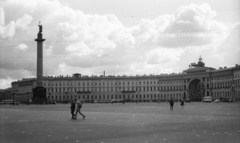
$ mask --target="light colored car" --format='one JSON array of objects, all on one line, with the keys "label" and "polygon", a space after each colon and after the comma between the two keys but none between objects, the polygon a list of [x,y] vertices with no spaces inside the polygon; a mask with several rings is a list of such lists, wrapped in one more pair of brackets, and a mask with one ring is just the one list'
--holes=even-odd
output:
[{"label": "light colored car", "polygon": [[111,103],[122,103],[124,101],[120,99],[113,99],[112,98]]},{"label": "light colored car", "polygon": [[203,98],[203,102],[210,103],[213,101],[211,96],[206,96]]},{"label": "light colored car", "polygon": [[214,102],[215,103],[220,103],[220,100],[219,99],[215,99]]},{"label": "light colored car", "polygon": [[188,98],[184,101],[190,103],[190,99]]}]

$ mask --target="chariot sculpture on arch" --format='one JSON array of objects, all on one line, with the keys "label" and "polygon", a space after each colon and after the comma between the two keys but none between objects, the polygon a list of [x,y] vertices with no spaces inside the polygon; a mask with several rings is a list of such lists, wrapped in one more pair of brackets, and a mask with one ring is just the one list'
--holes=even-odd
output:
[{"label": "chariot sculpture on arch", "polygon": [[199,63],[191,63],[189,66],[189,68],[204,67],[205,67],[205,63],[201,61],[203,60],[202,59],[201,54],[198,62]]}]

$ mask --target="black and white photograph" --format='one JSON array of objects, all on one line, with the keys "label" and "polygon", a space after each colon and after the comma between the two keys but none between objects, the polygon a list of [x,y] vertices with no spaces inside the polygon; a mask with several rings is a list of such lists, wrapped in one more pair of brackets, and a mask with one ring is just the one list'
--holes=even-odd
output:
[{"label": "black and white photograph", "polygon": [[234,0],[78,0],[0,0],[0,143],[7,143],[238,143],[240,139],[240,0]]}]

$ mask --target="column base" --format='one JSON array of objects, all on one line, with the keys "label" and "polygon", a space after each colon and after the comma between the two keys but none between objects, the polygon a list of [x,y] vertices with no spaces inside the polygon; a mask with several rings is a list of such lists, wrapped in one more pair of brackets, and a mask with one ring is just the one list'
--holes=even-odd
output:
[{"label": "column base", "polygon": [[46,88],[41,86],[38,86],[33,89],[33,93],[32,104],[47,104],[48,102],[48,100],[46,94]]}]

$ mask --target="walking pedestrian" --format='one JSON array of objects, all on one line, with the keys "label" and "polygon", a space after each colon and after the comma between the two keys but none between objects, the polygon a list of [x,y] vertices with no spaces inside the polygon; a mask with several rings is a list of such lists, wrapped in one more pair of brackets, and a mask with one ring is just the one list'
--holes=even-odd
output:
[{"label": "walking pedestrian", "polygon": [[85,114],[84,116],[81,112],[82,105],[82,101],[77,101],[77,109],[75,115],[77,119],[77,116],[78,112],[81,116],[82,114],[83,119],[85,119]]},{"label": "walking pedestrian", "polygon": [[181,104],[179,104],[183,107],[182,108],[184,107],[184,101],[185,100],[181,99]]},{"label": "walking pedestrian", "polygon": [[76,115],[74,114],[76,106],[76,100],[72,100],[74,101],[71,101],[71,106],[70,106],[72,117],[71,119],[76,119]]},{"label": "walking pedestrian", "polygon": [[170,105],[170,110],[173,110],[174,102],[173,98],[172,97],[169,101]]}]

